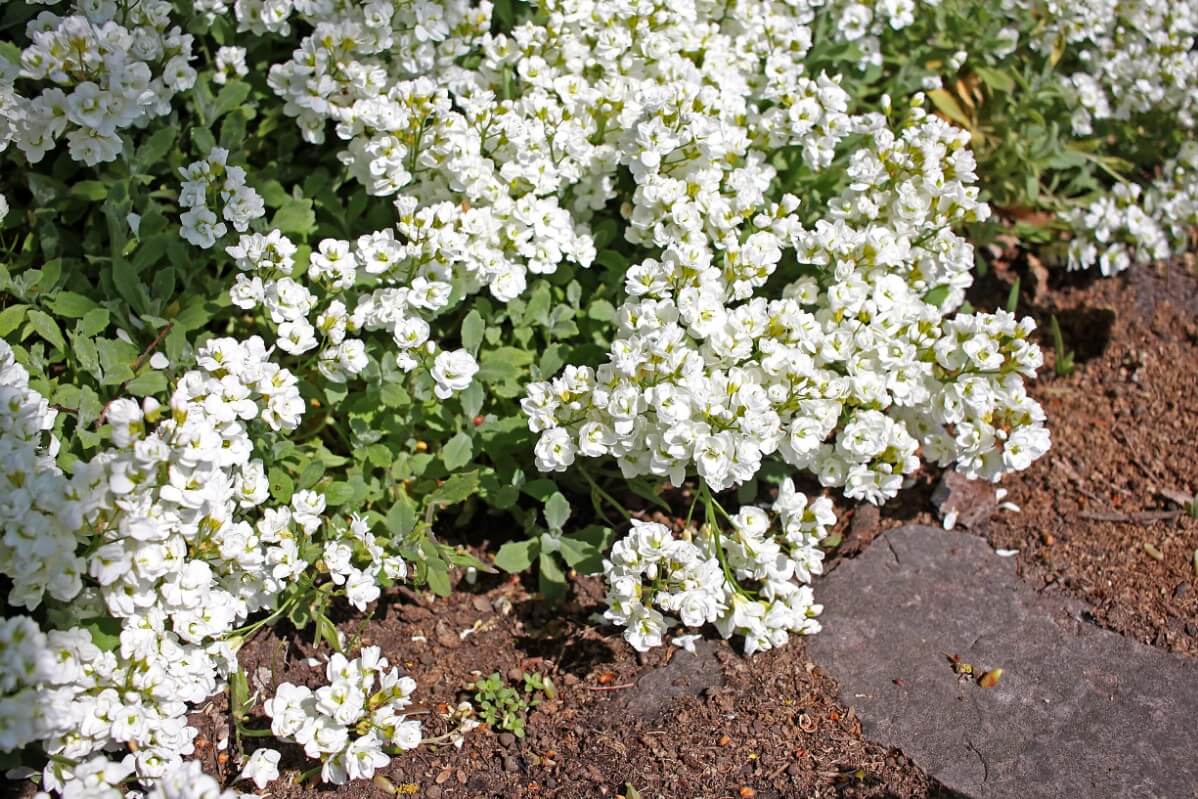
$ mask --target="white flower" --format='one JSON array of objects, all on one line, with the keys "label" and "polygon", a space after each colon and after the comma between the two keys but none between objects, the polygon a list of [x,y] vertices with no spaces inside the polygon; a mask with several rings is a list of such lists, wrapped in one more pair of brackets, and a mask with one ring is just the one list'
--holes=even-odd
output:
[{"label": "white flower", "polygon": [[452,352],[442,352],[437,355],[431,373],[436,385],[434,391],[437,397],[445,399],[468,388],[479,368],[473,356],[465,350],[460,349]]},{"label": "white flower", "polygon": [[278,765],[280,760],[280,753],[274,749],[266,748],[261,748],[255,750],[249,757],[238,778],[242,780],[251,780],[259,790],[265,789],[266,785],[279,777]]}]

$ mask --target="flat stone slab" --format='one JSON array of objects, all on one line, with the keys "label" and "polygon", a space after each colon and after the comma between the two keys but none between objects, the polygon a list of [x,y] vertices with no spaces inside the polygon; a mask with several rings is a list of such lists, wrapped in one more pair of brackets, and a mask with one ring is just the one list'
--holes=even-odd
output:
[{"label": "flat stone slab", "polygon": [[[1193,799],[1198,796],[1198,661],[1144,645],[1080,620],[1076,607],[1041,597],[1017,578],[1012,559],[995,556],[985,541],[972,535],[915,526],[889,531],[859,557],[845,562],[815,586],[817,599],[825,605],[822,632],[807,639],[809,656],[840,683],[842,700],[856,709],[867,738],[900,749],[948,789],[979,799],[1057,799]],[[1002,667],[1001,680],[991,689],[959,676],[949,658],[953,654],[980,672]]]}]

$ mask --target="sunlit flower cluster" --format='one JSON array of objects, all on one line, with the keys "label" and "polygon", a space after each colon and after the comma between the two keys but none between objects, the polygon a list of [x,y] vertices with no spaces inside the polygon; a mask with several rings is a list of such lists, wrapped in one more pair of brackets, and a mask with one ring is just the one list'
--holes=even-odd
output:
[{"label": "sunlit flower cluster", "polygon": [[19,79],[27,100],[21,103],[22,116],[17,123],[17,144],[32,164],[38,162],[65,138],[72,158],[89,166],[115,160],[124,150],[120,132],[169,113],[173,96],[192,88],[197,77],[192,61],[193,37],[171,21],[175,6],[166,0],[141,0],[135,3],[99,2],[72,2],[65,16],[46,9],[28,23],[27,33],[32,43],[21,52]]},{"label": "sunlit flower cluster", "polygon": [[1193,49],[1198,29],[1198,6],[1190,2],[1162,3],[1151,0],[1004,0],[1004,10],[1015,19],[1034,17],[1042,21],[1031,35],[1031,46],[1056,58],[1067,55],[1072,66],[1062,79],[1074,108],[1073,131],[1084,136],[1093,133],[1094,125],[1108,119],[1125,120],[1154,110],[1170,113],[1178,125],[1191,129],[1198,121],[1198,53]]},{"label": "sunlit flower cluster", "polygon": [[308,756],[322,763],[321,773],[324,781],[339,785],[353,779],[369,778],[390,762],[390,753],[414,749],[421,741],[421,723],[402,712],[410,703],[416,684],[412,677],[403,676],[382,657],[378,647],[364,647],[357,658],[350,660],[338,653],[331,657],[326,668],[327,684],[315,690],[289,683],[279,685],[274,697],[265,704],[266,713],[272,718],[271,728],[276,738],[301,744]]},{"label": "sunlit flower cluster", "polygon": [[[626,628],[623,637],[640,652],[662,644],[667,632],[679,626],[695,629],[712,623],[723,637],[742,636],[746,654],[783,646],[792,634],[818,633],[820,610],[807,583],[822,570],[823,552],[818,545],[835,519],[830,501],[824,497],[811,501],[787,480],[782,484],[771,514],[762,508],[748,505],[726,518],[727,528],[712,520],[698,529],[688,528],[678,538],[663,524],[634,520],[631,532],[615,544],[603,568],[608,587],[606,619]],[[692,648],[695,632],[673,637],[675,645]]]},{"label": "sunlit flower cluster", "polygon": [[[28,652],[22,659],[38,668],[17,670],[24,684],[5,688],[39,692],[36,700],[9,707],[25,716],[27,728],[8,727],[18,739],[4,742],[7,750],[37,739],[51,756],[43,779],[49,788],[77,778],[64,764],[124,745],[135,751],[132,760],[139,778],[157,778],[191,752],[195,730],[186,724],[187,707],[212,695],[236,661],[226,636],[252,612],[273,606],[276,595],[307,566],[298,556],[297,535],[310,534],[320,525],[324,499],[312,492],[296,492],[290,506],[256,511],[270,496],[250,431],[256,424],[278,433],[294,430],[304,410],[292,374],[271,363],[261,340],[213,339],[196,351],[199,368],[182,376],[167,407],[153,401],[114,400],[105,410],[113,445],[65,477],[53,461],[55,442],[43,440],[55,417],[43,398],[28,387],[25,369],[14,363],[7,343],[0,346],[0,380],[6,401],[0,404],[6,471],[14,489],[7,494],[2,570],[13,583],[8,602],[36,610],[49,596],[51,617],[75,622],[45,633],[20,627]],[[95,646],[91,627],[120,638],[115,650]]]},{"label": "sunlit flower cluster", "polygon": [[[920,444],[927,458],[989,480],[1025,467],[1049,446],[1042,413],[1021,384],[1042,363],[1031,320],[1018,321],[1008,314],[951,317],[971,279],[972,248],[950,226],[988,213],[971,186],[974,162],[961,133],[918,109],[895,131],[866,118],[855,123],[870,132],[871,147],[856,150],[847,169],[853,183],[810,228],[799,220],[799,199],[787,195],[773,202],[740,186],[735,172],[712,185],[713,218],[676,195],[659,198],[638,186],[631,230],[651,237],[664,253],[630,267],[625,286],[628,298],[618,312],[618,336],[601,367],[570,367],[553,381],[530,384],[524,406],[532,431],[539,432],[538,465],[545,471],[564,471],[577,457],[614,456],[627,477],[651,473],[680,484],[692,470],[716,491],[740,484],[755,476],[764,458],[776,455],[794,467],[813,472],[825,486],[844,486],[846,496],[877,503],[894,496],[918,465]],[[802,265],[803,276],[785,286],[780,300],[755,295],[786,257]],[[765,174],[752,185],[769,186],[770,169]],[[733,202],[747,200],[745,210],[736,214]],[[694,169],[707,168],[696,155]]]},{"label": "sunlit flower cluster", "polygon": [[1144,188],[1134,183],[1117,183],[1109,194],[1101,195],[1086,207],[1074,211],[1068,219],[1074,230],[1068,256],[1069,269],[1085,269],[1097,265],[1104,276],[1116,274],[1134,265],[1143,265],[1183,251],[1189,241],[1190,232],[1198,222],[1198,142],[1185,142],[1177,157],[1166,162],[1159,177]]},{"label": "sunlit flower cluster", "polygon": [[[238,232],[248,231],[249,223],[265,214],[263,198],[247,182],[244,168],[227,164],[229,153],[225,148],[214,147],[203,160],[196,161],[178,170],[183,180],[179,194],[179,205],[185,209],[181,215],[181,234],[191,244],[205,249],[213,247],[228,231],[227,221]],[[216,212],[209,203],[216,207]]]}]

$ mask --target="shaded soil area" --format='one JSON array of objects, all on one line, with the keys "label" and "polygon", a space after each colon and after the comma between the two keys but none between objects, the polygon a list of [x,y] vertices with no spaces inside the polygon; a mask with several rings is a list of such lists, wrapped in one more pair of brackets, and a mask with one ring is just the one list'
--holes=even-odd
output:
[{"label": "shaded soil area", "polygon": [[[382,784],[360,781],[341,788],[296,786],[283,779],[268,787],[272,797],[415,795],[435,799],[454,797],[762,797],[938,797],[950,795],[901,754],[865,740],[852,710],[837,700],[837,685],[808,658],[804,641],[747,660],[727,642],[704,642],[695,655],[668,648],[639,657],[615,630],[595,623],[591,615],[602,610],[602,584],[595,578],[576,578],[565,606],[549,610],[520,579],[485,576],[444,600],[402,589],[391,592],[364,623],[349,615],[342,627],[352,646],[378,644],[391,661],[414,675],[426,738],[447,732],[446,710],[470,696],[471,681],[498,671],[514,681],[526,670],[552,677],[557,693],[530,713],[524,739],[484,728],[468,734],[462,747],[426,747],[391,761]],[[1180,261],[1105,280],[1057,274],[1036,293],[1024,288],[1019,311],[1039,318],[1049,365],[1031,389],[1049,414],[1053,450],[1027,472],[1002,485],[1022,511],[999,510],[990,485],[960,499],[962,535],[983,534],[995,548],[1014,550],[1019,571],[1036,589],[1085,600],[1096,623],[1149,644],[1198,655],[1198,524],[1180,505],[1198,489],[1198,464],[1192,439],[1198,428],[1198,280],[1191,262]],[[911,522],[939,523],[932,504],[942,475],[924,472],[899,498],[880,510],[839,503],[841,544],[829,559],[828,568],[865,550],[886,529]],[[239,655],[252,689],[268,698],[282,681],[322,685],[323,671],[308,634],[281,628],[261,631]],[[237,772],[220,741],[228,736],[228,711],[220,699],[196,714],[199,756],[228,782]],[[1030,270],[1015,265],[978,283],[971,300],[981,310],[1006,304],[1008,282],[1023,268],[1024,287],[1034,284]],[[1067,348],[1076,352],[1077,369],[1069,376],[1055,376],[1049,320],[1058,316]],[[284,748],[284,768],[307,769],[301,752]],[[245,739],[247,749],[272,738]],[[267,727],[260,715],[251,726]]]}]

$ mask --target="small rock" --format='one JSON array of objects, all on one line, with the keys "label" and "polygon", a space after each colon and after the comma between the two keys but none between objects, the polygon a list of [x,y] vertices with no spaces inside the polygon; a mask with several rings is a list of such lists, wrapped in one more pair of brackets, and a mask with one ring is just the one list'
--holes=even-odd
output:
[{"label": "small rock", "polygon": [[803,774],[804,770],[802,765],[796,762],[788,766],[786,772],[789,776],[797,778]]},{"label": "small rock", "polygon": [[996,493],[993,485],[984,481],[972,481],[955,471],[951,470],[944,472],[932,496],[932,503],[937,509],[940,518],[945,521],[948,527],[959,526],[972,530],[985,523],[997,509]]},{"label": "small rock", "polygon": [[513,667],[506,672],[506,676],[508,680],[514,683],[517,683],[523,680],[524,676],[523,670],[517,667]]},{"label": "small rock", "polygon": [[433,785],[424,790],[424,795],[430,799],[441,799],[443,792],[442,788],[437,785]]},{"label": "small rock", "polygon": [[472,604],[475,609],[480,612],[492,612],[493,608],[491,603],[485,596],[477,595],[472,599]]},{"label": "small rock", "polygon": [[1185,583],[1179,583],[1175,588],[1173,592],[1173,599],[1181,599],[1186,595],[1189,586]]},{"label": "small rock", "polygon": [[512,756],[506,756],[503,761],[504,769],[508,772],[516,772],[520,770],[519,762],[517,758]]},{"label": "small rock", "polygon": [[451,629],[448,624],[442,620],[437,622],[435,629],[435,637],[438,643],[448,649],[455,649],[461,646],[461,640],[457,632]]},{"label": "small rock", "polygon": [[511,732],[505,732],[499,735],[499,740],[500,744],[507,748],[513,747],[517,739]]},{"label": "small rock", "polygon": [[580,681],[576,675],[571,673],[567,673],[563,678],[563,682],[565,686],[572,687],[577,685]]}]

